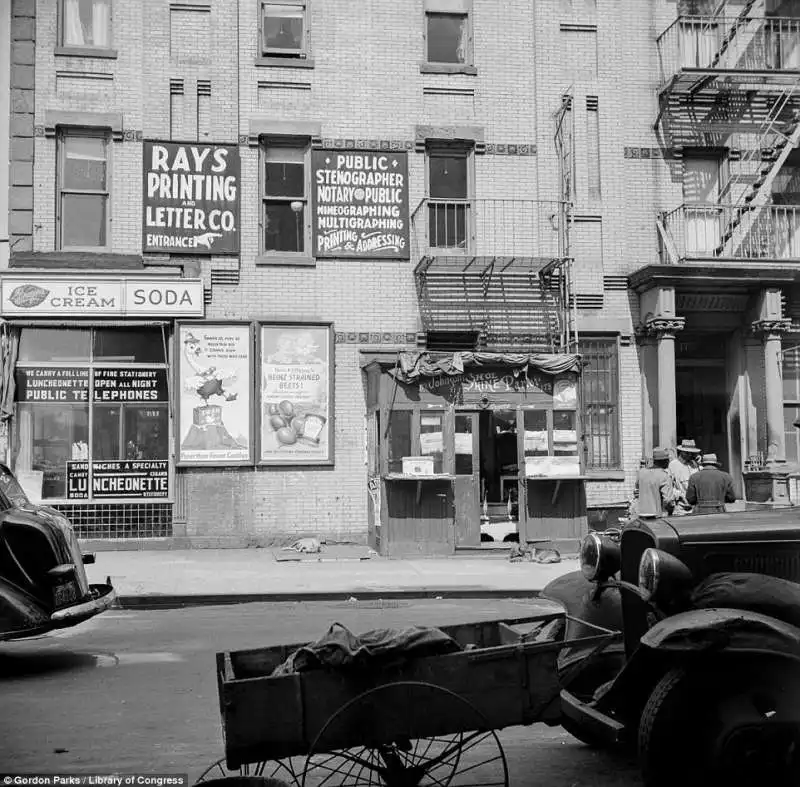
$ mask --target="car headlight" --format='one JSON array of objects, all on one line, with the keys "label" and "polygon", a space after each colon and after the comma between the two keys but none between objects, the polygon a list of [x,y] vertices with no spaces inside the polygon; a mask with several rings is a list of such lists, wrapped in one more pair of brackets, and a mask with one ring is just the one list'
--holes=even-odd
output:
[{"label": "car headlight", "polygon": [[642,597],[649,602],[658,596],[670,602],[679,599],[692,584],[691,570],[680,560],[667,552],[654,548],[649,548],[644,551],[640,560],[638,576],[639,580],[639,587]]},{"label": "car headlight", "polygon": [[580,559],[581,571],[589,581],[602,581],[614,575],[620,568],[620,552],[619,545],[603,537],[597,533],[589,533],[583,540],[580,552]]}]

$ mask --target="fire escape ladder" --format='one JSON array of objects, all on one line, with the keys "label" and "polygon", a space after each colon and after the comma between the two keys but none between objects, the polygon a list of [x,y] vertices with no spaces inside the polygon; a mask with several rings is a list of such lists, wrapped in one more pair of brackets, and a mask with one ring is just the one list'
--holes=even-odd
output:
[{"label": "fire escape ladder", "polygon": [[733,213],[717,250],[718,255],[733,256],[733,252],[739,247],[755,226],[764,206],[771,201],[771,191],[774,180],[784,165],[792,150],[800,146],[800,112],[795,111],[794,117],[785,133],[780,133],[780,139],[775,146],[777,154],[772,162],[765,162],[751,191],[734,208]]},{"label": "fire escape ladder", "polygon": [[[754,12],[753,16],[755,17],[760,9],[763,16],[765,0],[748,0],[730,27],[720,43],[720,45],[710,64],[710,69],[717,69],[721,60],[733,42],[738,36],[741,40],[741,33],[748,27],[748,23],[754,18],[749,15]],[[714,17],[712,17],[707,27],[710,29],[714,23]],[[722,4],[717,12],[725,8],[725,4]],[[755,33],[751,32],[751,36]]]}]

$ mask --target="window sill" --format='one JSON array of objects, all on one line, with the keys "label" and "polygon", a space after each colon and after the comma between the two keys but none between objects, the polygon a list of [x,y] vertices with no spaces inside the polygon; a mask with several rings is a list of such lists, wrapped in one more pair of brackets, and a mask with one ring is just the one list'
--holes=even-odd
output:
[{"label": "window sill", "polygon": [[476,67],[472,65],[444,63],[434,63],[424,62],[420,64],[420,73],[426,74],[462,74],[475,76],[478,72]]},{"label": "window sill", "polygon": [[118,53],[116,49],[70,46],[57,46],[54,52],[56,56],[113,59],[117,59]]},{"label": "window sill", "polygon": [[263,253],[256,256],[255,263],[258,266],[285,266],[316,267],[316,261],[314,257],[299,254],[283,253]]},{"label": "window sill", "polygon": [[255,58],[254,65],[257,67],[272,67],[295,68],[311,69],[315,68],[315,61],[309,58],[279,57],[262,56]]},{"label": "window sill", "polygon": [[624,471],[620,470],[595,470],[587,469],[586,472],[587,481],[624,481],[626,476]]}]

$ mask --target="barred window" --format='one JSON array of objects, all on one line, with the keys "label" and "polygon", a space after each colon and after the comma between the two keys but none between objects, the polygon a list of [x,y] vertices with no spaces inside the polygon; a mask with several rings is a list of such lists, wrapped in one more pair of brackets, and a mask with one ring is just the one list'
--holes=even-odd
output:
[{"label": "barred window", "polygon": [[583,361],[583,369],[581,377],[581,395],[584,441],[585,465],[588,470],[611,469],[621,469],[621,456],[619,434],[619,400],[618,344],[616,338],[591,338],[581,340],[579,348]]}]

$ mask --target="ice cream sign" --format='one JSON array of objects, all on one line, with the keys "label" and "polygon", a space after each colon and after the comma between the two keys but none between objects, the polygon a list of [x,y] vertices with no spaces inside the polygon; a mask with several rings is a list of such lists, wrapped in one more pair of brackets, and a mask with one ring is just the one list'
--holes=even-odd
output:
[{"label": "ice cream sign", "polygon": [[408,165],[406,152],[395,153],[341,150],[313,150],[312,157],[313,228],[314,257],[381,258],[409,259]]},{"label": "ice cream sign", "polygon": [[10,274],[0,276],[0,311],[3,317],[26,316],[63,317],[114,316],[163,317],[167,316],[200,317],[204,315],[203,289],[201,279],[94,279],[88,276],[82,279],[52,278],[29,278]]}]

